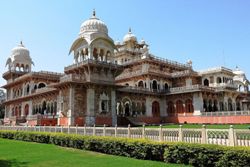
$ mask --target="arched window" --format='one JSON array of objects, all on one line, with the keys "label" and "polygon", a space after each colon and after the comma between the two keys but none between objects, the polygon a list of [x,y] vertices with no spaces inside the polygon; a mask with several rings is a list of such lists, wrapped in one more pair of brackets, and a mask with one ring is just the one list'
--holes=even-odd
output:
[{"label": "arched window", "polygon": [[139,87],[143,88],[143,81],[139,81],[138,86]]},{"label": "arched window", "polygon": [[212,105],[212,100],[209,100],[208,105],[208,110],[209,112],[213,111],[213,106],[212,108],[213,103]]},{"label": "arched window", "polygon": [[169,88],[168,84],[166,83],[165,82],[164,89],[166,90],[170,89]]},{"label": "arched window", "polygon": [[214,100],[213,109],[213,111],[218,111],[218,106],[217,108],[218,103],[217,100]]},{"label": "arched window", "polygon": [[152,88],[153,90],[157,90],[158,86],[157,81],[155,79],[152,84]]},{"label": "arched window", "polygon": [[46,86],[44,83],[39,83],[38,88],[38,89],[42,88]]},{"label": "arched window", "polygon": [[222,83],[222,81],[221,77],[217,77],[217,82],[218,84]]},{"label": "arched window", "polygon": [[93,53],[94,60],[98,60],[98,57],[97,50],[98,49],[94,48]]},{"label": "arched window", "polygon": [[184,113],[184,111],[183,102],[180,100],[179,99],[176,103],[176,107],[177,113]]},{"label": "arched window", "polygon": [[205,87],[206,86],[209,86],[209,80],[207,79],[205,79],[203,83]]},{"label": "arched window", "polygon": [[129,86],[128,82],[127,84],[126,82],[125,86]]},{"label": "arched window", "polygon": [[224,111],[224,103],[222,102],[219,103],[220,107],[220,111]]},{"label": "arched window", "polygon": [[185,101],[186,112],[191,113],[195,112],[194,111],[192,100],[189,99]]},{"label": "arched window", "polygon": [[160,115],[160,107],[159,102],[155,101],[152,103],[152,113],[153,117],[159,117]]}]

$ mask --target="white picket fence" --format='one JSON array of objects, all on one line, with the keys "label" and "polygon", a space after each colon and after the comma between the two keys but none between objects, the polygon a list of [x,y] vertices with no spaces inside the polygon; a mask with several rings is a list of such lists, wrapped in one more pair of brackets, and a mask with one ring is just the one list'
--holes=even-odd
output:
[{"label": "white picket fence", "polygon": [[250,130],[236,129],[231,125],[229,129],[207,129],[205,125],[200,129],[183,129],[181,124],[179,128],[171,128],[173,129],[163,128],[160,124],[159,128],[145,128],[145,126],[141,127],[106,127],[105,125],[102,127],[94,127],[96,126],[91,127],[83,126],[85,127],[71,126],[66,127],[60,126],[0,126],[0,130],[30,131],[47,132],[52,132],[73,134],[77,134],[89,136],[105,136],[120,137],[133,138],[138,139],[136,138],[148,139],[150,140],[164,142],[164,141],[175,142],[179,141],[180,142],[194,143],[209,144],[213,144],[229,146],[250,146]]}]

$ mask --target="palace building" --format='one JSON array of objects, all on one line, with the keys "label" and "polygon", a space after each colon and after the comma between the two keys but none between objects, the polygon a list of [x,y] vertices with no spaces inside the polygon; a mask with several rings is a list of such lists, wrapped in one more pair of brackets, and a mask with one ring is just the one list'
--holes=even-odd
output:
[{"label": "palace building", "polygon": [[69,52],[73,57],[74,63],[64,68],[64,73],[58,73],[45,71],[33,72],[32,68],[33,62],[29,51],[22,42],[17,47],[13,48],[6,64],[8,68],[2,77],[8,82],[1,87],[6,89],[5,114],[4,123],[15,125],[77,125],[81,126],[85,124],[89,126],[106,124],[110,126],[119,125],[135,124],[185,123],[250,123],[250,103],[249,82],[244,72],[237,68],[234,70],[223,67],[213,68],[202,71],[195,71],[192,67],[192,61],[183,64],[155,56],[149,52],[148,44],[143,40],[139,42],[130,29],[121,42],[115,42],[109,37],[107,25],[96,17],[94,11],[92,17],[82,23],[78,37],[73,43]]}]

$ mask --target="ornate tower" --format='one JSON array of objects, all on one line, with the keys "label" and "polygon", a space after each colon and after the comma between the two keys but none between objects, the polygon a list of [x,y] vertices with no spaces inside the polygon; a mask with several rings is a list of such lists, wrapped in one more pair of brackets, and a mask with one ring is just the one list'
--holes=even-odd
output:
[{"label": "ornate tower", "polygon": [[93,11],[93,15],[81,25],[79,35],[72,45],[69,54],[73,53],[74,59],[74,63],[64,69],[66,76],[62,79],[64,86],[60,91],[60,95],[63,103],[60,109],[64,116],[67,116],[69,125],[80,124],[82,119],[84,123],[88,125],[99,124],[104,124],[115,125],[116,123],[115,101],[116,97],[115,86],[115,78],[121,68],[118,65],[114,63],[114,54],[115,46],[113,41],[108,34],[108,29],[104,22],[96,17],[95,11]]}]

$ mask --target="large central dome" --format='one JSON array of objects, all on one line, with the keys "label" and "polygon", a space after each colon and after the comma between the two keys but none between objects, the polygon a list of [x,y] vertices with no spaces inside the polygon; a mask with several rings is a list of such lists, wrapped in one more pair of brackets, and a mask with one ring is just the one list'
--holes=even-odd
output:
[{"label": "large central dome", "polygon": [[99,19],[95,16],[95,11],[93,11],[93,14],[91,18],[82,23],[80,30],[80,34],[87,32],[99,32],[108,34],[108,29],[104,22]]}]

